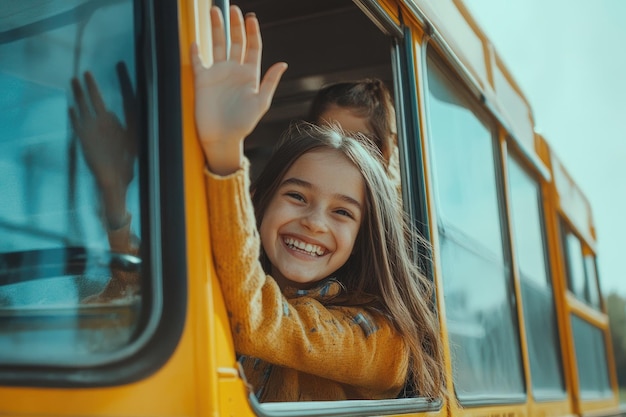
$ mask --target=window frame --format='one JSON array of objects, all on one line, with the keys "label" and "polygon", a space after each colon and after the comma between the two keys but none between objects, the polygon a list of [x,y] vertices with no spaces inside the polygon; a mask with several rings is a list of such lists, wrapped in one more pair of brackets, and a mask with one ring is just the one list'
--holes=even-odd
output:
[{"label": "window frame", "polygon": [[[182,148],[178,14],[177,3],[134,0],[136,31],[135,36],[137,71],[137,95],[142,105],[143,113],[140,118],[143,122],[141,136],[146,140],[139,145],[147,147],[140,154],[140,199],[147,202],[148,211],[142,214],[142,235],[144,250],[151,252],[150,261],[143,264],[142,284],[155,296],[143,294],[139,327],[143,331],[125,350],[125,355],[102,364],[75,367],[52,364],[46,365],[2,366],[0,370],[0,385],[65,388],[74,387],[101,387],[121,385],[137,381],[151,375],[163,366],[173,353],[182,334],[185,320],[187,298],[185,232],[183,189]],[[169,117],[157,117],[165,113]]]},{"label": "window frame", "polygon": [[[589,247],[585,240],[572,228],[564,217],[559,217],[559,238],[563,256],[563,266],[565,274],[566,292],[589,308],[599,313],[604,313],[604,305],[599,280],[596,257]],[[569,237],[577,239],[581,249],[579,254],[575,254],[580,258],[584,282],[583,294],[578,294],[574,287],[572,272],[572,255],[570,247],[567,241]],[[598,297],[598,304],[594,306],[589,294],[589,286],[592,284]],[[592,277],[589,276],[586,263],[587,257],[591,257],[593,263],[595,275]]]},{"label": "window frame", "polygon": [[[515,259],[514,265],[518,277],[520,288],[520,301],[521,313],[524,320],[524,331],[526,342],[527,366],[531,376],[527,382],[530,394],[537,403],[544,403],[567,400],[568,391],[563,352],[562,331],[559,321],[559,313],[557,305],[557,289],[553,275],[553,261],[550,257],[550,243],[548,229],[549,222],[545,214],[544,193],[542,181],[544,177],[537,173],[536,167],[529,168],[528,163],[523,162],[525,158],[516,152],[512,152],[507,149],[506,156],[506,168],[507,188],[511,221],[511,241],[512,255]],[[528,347],[529,342],[527,324],[524,309],[525,299],[523,295],[522,281],[528,281],[531,286],[539,285],[537,281],[529,277],[520,263],[518,254],[514,249],[517,245],[515,239],[513,192],[510,181],[510,169],[511,161],[516,164],[518,169],[531,181],[536,185],[537,197],[537,208],[546,280],[543,284],[549,289],[552,302],[556,341],[555,348],[562,386],[562,391],[540,389],[536,389],[533,383],[531,360],[531,353]],[[514,140],[509,136],[506,141]],[[542,392],[546,395],[536,395]]]},{"label": "window frame", "polygon": [[[426,195],[425,169],[421,152],[421,133],[418,112],[417,81],[415,70],[414,40],[411,27],[403,24],[401,19],[399,24],[390,19],[387,11],[373,0],[353,0],[355,4],[389,40],[391,69],[393,73],[394,106],[396,117],[403,199],[404,209],[418,231],[428,240],[430,236]],[[271,403],[260,403],[253,393],[248,396],[251,407],[259,417],[274,417],[286,415],[302,417],[323,416],[335,417],[361,415],[392,415],[408,413],[440,413],[443,409],[443,403],[441,399],[430,400],[423,397],[401,398],[378,400],[353,400]],[[420,259],[425,256],[432,260],[432,255],[420,242],[415,259]],[[432,279],[432,269],[429,261],[420,264],[428,278]]]},{"label": "window frame", "polygon": [[[509,228],[509,223],[505,190],[505,182],[503,163],[504,156],[500,146],[498,123],[496,119],[484,102],[484,97],[479,93],[475,93],[451,67],[448,63],[437,44],[430,41],[425,43],[423,48],[424,94],[429,94],[427,85],[428,79],[428,63],[429,57],[437,65],[439,70],[448,80],[456,92],[467,104],[478,121],[483,124],[490,134],[494,171],[494,182],[500,226],[500,240],[502,244],[502,252],[501,265],[505,272],[503,276],[508,299],[514,299],[507,305],[511,310],[511,316],[513,327],[512,331],[516,336],[516,344],[518,352],[522,392],[510,394],[472,394],[460,400],[454,385],[455,394],[461,406],[470,407],[476,407],[494,405],[513,405],[526,403],[528,397],[523,350],[521,339],[520,321],[517,306],[518,301],[515,286],[512,259],[512,251]],[[446,230],[446,226],[440,218],[441,208],[441,202],[437,191],[433,191],[434,209],[437,213],[437,221],[435,225],[438,243],[442,237],[450,240],[463,249],[478,255],[482,259],[494,260],[493,254],[469,246],[464,238],[465,234],[453,225]],[[433,179],[435,170],[432,161],[430,165],[431,189],[436,190],[435,183]],[[434,160],[432,146],[429,145],[429,160]],[[442,275],[442,261],[438,259],[437,264]],[[428,141],[432,140],[430,136],[430,127],[428,127],[429,136]],[[440,247],[434,250],[440,255]],[[427,115],[429,110],[425,104]]]}]

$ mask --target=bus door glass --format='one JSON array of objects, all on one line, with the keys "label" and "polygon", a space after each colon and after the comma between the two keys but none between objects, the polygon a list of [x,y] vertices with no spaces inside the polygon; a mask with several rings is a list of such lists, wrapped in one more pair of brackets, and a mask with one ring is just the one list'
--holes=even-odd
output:
[{"label": "bus door glass", "polygon": [[[2,129],[0,140],[0,257],[0,366],[47,365],[72,367],[104,363],[120,355],[137,334],[142,303],[141,272],[142,258],[132,236],[142,236],[138,167],[134,157],[137,147],[136,117],[139,111],[135,98],[135,10],[132,0],[89,1],[73,0],[56,2],[11,2],[3,3],[0,19],[0,122]],[[125,168],[126,191],[122,225],[108,222],[103,184],[97,184],[93,158],[108,176],[121,166]],[[91,156],[87,154],[77,132],[91,141]],[[87,83],[83,74],[90,71],[94,83]],[[121,85],[126,86],[126,97],[121,95]],[[69,111],[74,108],[74,128]],[[73,77],[80,81],[72,88]]]}]

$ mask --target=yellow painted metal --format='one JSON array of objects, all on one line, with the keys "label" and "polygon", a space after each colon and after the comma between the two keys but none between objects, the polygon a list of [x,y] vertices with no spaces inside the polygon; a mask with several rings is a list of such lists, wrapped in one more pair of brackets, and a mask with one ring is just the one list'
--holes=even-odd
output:
[{"label": "yellow painted metal", "polygon": [[[588,252],[592,244],[595,248],[595,235],[590,210],[588,214],[588,222],[571,222],[567,216],[570,211],[562,206],[572,200],[562,198],[565,187],[562,182],[560,188],[554,181],[549,183],[543,183],[542,187],[549,253],[555,298],[561,343],[561,353],[563,358],[566,387],[572,406],[572,412],[578,414],[586,414],[593,411],[602,414],[609,414],[616,411],[619,403],[614,363],[610,342],[610,336],[606,312],[599,312],[577,299],[568,289],[567,272],[565,264],[565,255],[561,242],[560,221],[564,223],[580,236],[584,236],[583,241]],[[579,386],[579,376],[577,368],[571,319],[573,313],[600,329],[604,336],[607,347],[607,368],[613,393],[612,398],[596,401],[583,400],[580,395]],[[543,136],[537,135],[535,141],[539,156],[549,167],[554,176],[554,164],[557,160]],[[562,176],[569,177],[563,166],[558,163],[557,169],[562,171]],[[567,190],[578,190],[573,182],[569,181]]]},{"label": "yellow painted metal", "polygon": [[188,325],[174,354],[166,364],[152,376],[135,383],[107,388],[85,388],[63,389],[37,388],[0,387],[0,402],[3,416],[22,416],[26,415],[47,416],[163,416],[198,415],[195,404],[196,388],[194,378],[196,370],[194,362],[195,339]]},{"label": "yellow painted metal", "polygon": [[212,260],[209,235],[204,170],[204,159],[195,130],[193,76],[189,55],[191,42],[197,42],[205,63],[210,55],[210,32],[207,24],[210,2],[206,0],[180,0],[181,95],[182,103],[187,233],[187,245],[189,268],[189,320],[198,335],[196,346],[196,401],[199,416],[237,416],[254,415],[248,406],[246,389],[238,373],[238,369],[226,310]]},{"label": "yellow painted metal", "polygon": [[[526,393],[532,392],[530,368],[529,364],[530,362],[528,344],[526,333],[525,318],[523,311],[523,304],[520,271],[517,258],[515,255],[515,240],[512,235],[514,231],[513,222],[513,215],[512,208],[510,204],[511,199],[509,187],[508,172],[508,160],[507,133],[502,129],[498,129],[498,143],[502,157],[500,159],[500,163],[502,175],[502,182],[504,207],[507,214],[507,229],[511,231],[509,240],[512,254],[511,259],[511,269],[513,281],[513,288],[516,300],[522,301],[515,303],[516,313],[518,320],[519,339],[521,347],[521,357],[523,365],[523,371]],[[529,405],[533,402],[532,396],[528,396],[527,401]]]}]

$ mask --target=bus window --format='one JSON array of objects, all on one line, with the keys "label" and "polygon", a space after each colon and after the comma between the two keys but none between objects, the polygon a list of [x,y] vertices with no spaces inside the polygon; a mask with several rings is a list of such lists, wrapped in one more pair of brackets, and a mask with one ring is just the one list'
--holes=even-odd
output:
[{"label": "bus window", "polygon": [[591,255],[584,256],[582,244],[578,237],[573,233],[562,223],[563,237],[566,261],[566,266],[568,281],[568,288],[577,298],[596,309],[600,310],[600,300],[595,263],[595,258]]},{"label": "bus window", "polygon": [[601,302],[597,272],[596,261],[594,255],[585,255],[584,258],[585,270],[585,274],[587,278],[587,282],[588,298],[590,305],[599,310],[601,307]]},{"label": "bus window", "polygon": [[538,182],[529,175],[513,157],[508,157],[508,178],[511,203],[514,245],[518,263],[525,326],[533,396],[539,400],[562,398],[565,392],[559,345],[559,339],[552,286],[548,271],[545,237],[542,216],[540,188]]},{"label": "bus window", "polygon": [[579,239],[572,232],[566,232],[564,238],[567,257],[568,285],[570,291],[580,298],[585,300],[586,286],[586,282],[584,264],[582,253],[582,247]]},{"label": "bus window", "polygon": [[605,340],[602,331],[598,328],[577,316],[572,314],[571,319],[577,368],[580,394],[583,400],[612,397],[612,393],[607,366],[607,360]]},{"label": "bus window", "polygon": [[[259,17],[263,39],[263,69],[278,61],[284,61],[290,64],[278,87],[270,109],[245,142],[245,152],[251,162],[251,174],[253,178],[262,169],[276,143],[292,121],[307,118],[312,101],[319,89],[332,83],[376,78],[382,80],[390,91],[394,93],[394,69],[392,65],[392,55],[393,39],[378,28],[351,0],[327,0],[316,2],[294,2],[290,0],[268,2],[244,1],[237,2],[244,13],[253,12]],[[267,402],[263,391],[259,391],[260,412],[271,415],[275,412],[301,414],[311,410],[317,412],[329,407],[335,412],[349,408],[354,415],[389,412],[390,406],[402,411],[433,410],[440,408],[440,402],[429,402],[421,398],[402,398],[380,401],[319,403],[279,403]],[[396,100],[396,108],[403,105]],[[253,405],[257,406],[256,401],[253,397]]]},{"label": "bus window", "polygon": [[429,54],[427,65],[427,100],[428,128],[436,198],[440,244],[439,250],[448,328],[453,365],[454,388],[461,404],[481,398],[509,398],[513,401],[523,400],[524,389],[517,322],[511,285],[511,272],[503,242],[502,211],[497,176],[498,156],[494,149],[493,133],[487,122],[477,114],[476,108],[449,77],[433,55]]},{"label": "bus window", "polygon": [[[3,16],[0,38],[0,124],[2,131],[0,142],[0,236],[0,362],[4,365],[48,365],[72,367],[107,363],[129,346],[139,330],[139,320],[145,288],[139,288],[142,259],[136,251],[112,250],[109,244],[98,191],[68,117],[68,108],[75,105],[69,81],[89,70],[96,79],[106,107],[124,124],[124,111],[116,67],[117,62],[123,62],[135,85],[134,10],[133,0],[100,2],[47,2],[39,7],[26,6],[8,17]],[[137,166],[133,166],[133,179],[128,189],[126,202],[132,235],[141,236],[141,217]],[[136,284],[133,289],[114,299],[94,298],[107,287],[111,277],[116,275]],[[93,304],[84,303],[91,296]],[[130,133],[137,141],[137,132]]]}]

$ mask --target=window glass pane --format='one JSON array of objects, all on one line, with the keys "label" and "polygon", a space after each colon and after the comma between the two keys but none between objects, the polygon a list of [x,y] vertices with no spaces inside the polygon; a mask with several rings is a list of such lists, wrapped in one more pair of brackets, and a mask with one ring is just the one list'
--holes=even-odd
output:
[{"label": "window glass pane", "polygon": [[428,86],[428,116],[435,184],[438,201],[440,248],[447,322],[452,355],[455,390],[461,400],[482,397],[515,396],[524,393],[524,388],[516,313],[510,283],[511,271],[504,259],[499,198],[496,176],[496,159],[491,131],[478,118],[469,102],[462,96],[433,59],[429,59]]},{"label": "window glass pane", "polygon": [[460,400],[467,399],[480,395],[496,396],[506,394],[518,394],[524,392],[524,383],[522,373],[516,318],[510,303],[509,291],[503,278],[508,274],[501,266],[484,259],[455,242],[444,238],[441,243],[441,251],[447,324],[452,355],[455,390]]},{"label": "window glass pane", "polygon": [[548,286],[546,258],[541,215],[540,190],[538,184],[529,177],[513,159],[509,157],[508,176],[511,202],[513,214],[512,219],[516,253],[519,267],[526,277],[535,281],[539,286],[544,287]]},{"label": "window glass pane", "polygon": [[558,331],[552,289],[548,279],[543,228],[541,217],[540,193],[539,184],[528,175],[513,158],[508,158],[508,174],[514,235],[514,246],[520,272],[523,310],[528,350],[530,361],[532,388],[534,397],[538,399],[544,398],[563,397],[564,385],[562,373]]},{"label": "window glass pane", "polygon": [[574,343],[580,391],[582,399],[592,399],[612,396],[612,392],[608,376],[606,350],[604,336],[601,330],[578,317],[571,314],[571,320],[574,337]]},{"label": "window glass pane", "polygon": [[564,396],[564,384],[562,371],[559,338],[552,292],[546,287],[540,289],[532,280],[522,277],[521,282],[523,309],[530,366],[533,395],[536,399],[550,399]]},{"label": "window glass pane", "polygon": [[450,83],[432,60],[429,60],[428,86],[429,90],[429,110],[428,121],[434,155],[433,164],[437,186],[437,194],[441,217],[445,227],[453,226],[490,252],[494,256],[502,260],[502,237],[496,184],[494,150],[491,131],[478,119],[466,101],[453,88]]},{"label": "window glass pane", "polygon": [[578,297],[583,300],[586,300],[585,293],[585,270],[582,253],[582,248],[580,240],[573,234],[569,232],[566,232],[565,240],[567,260],[568,284],[570,290]]},{"label": "window glass pane", "polygon": [[585,268],[587,281],[586,284],[587,294],[587,298],[591,306],[597,309],[600,309],[600,297],[598,284],[597,273],[595,258],[591,254],[584,257]]},{"label": "window glass pane", "polygon": [[567,230],[566,226],[562,226],[564,231],[564,239],[566,247],[566,256],[568,279],[568,288],[574,293],[576,297],[597,309],[601,307],[599,289],[597,279],[597,271],[595,263],[595,259],[593,255],[587,255],[583,257],[583,251],[581,242],[577,236]]},{"label": "window glass pane", "polygon": [[[116,66],[121,61],[129,72],[131,84],[135,85],[134,10],[132,1],[99,2],[74,0],[58,2],[39,2],[35,8],[28,2],[11,2],[12,13],[4,13],[1,19],[0,48],[0,112],[0,194],[3,202],[0,206],[0,304],[0,361],[13,364],[32,363],[75,365],[105,361],[129,343],[138,323],[140,258],[130,242],[130,235],[140,236],[139,188],[134,157],[120,153],[104,164],[109,174],[118,160],[128,156],[128,190],[126,194],[126,208],[132,219],[131,233],[116,234],[125,238],[112,250],[107,235],[107,223],[100,193],[68,116],[68,107],[76,107],[70,81],[88,71],[93,74],[107,110],[100,109],[87,100],[86,111],[78,116],[84,130],[93,121],[96,144],[110,143],[120,137],[113,124],[101,125],[102,116],[120,120],[127,146],[136,148],[137,135],[125,115]],[[118,296],[94,298],[110,285],[112,276],[117,277],[116,282],[132,283],[114,288]],[[99,150],[94,153],[101,166],[105,153]],[[139,114],[134,102],[130,114]],[[91,296],[91,305],[84,302]]]}]

